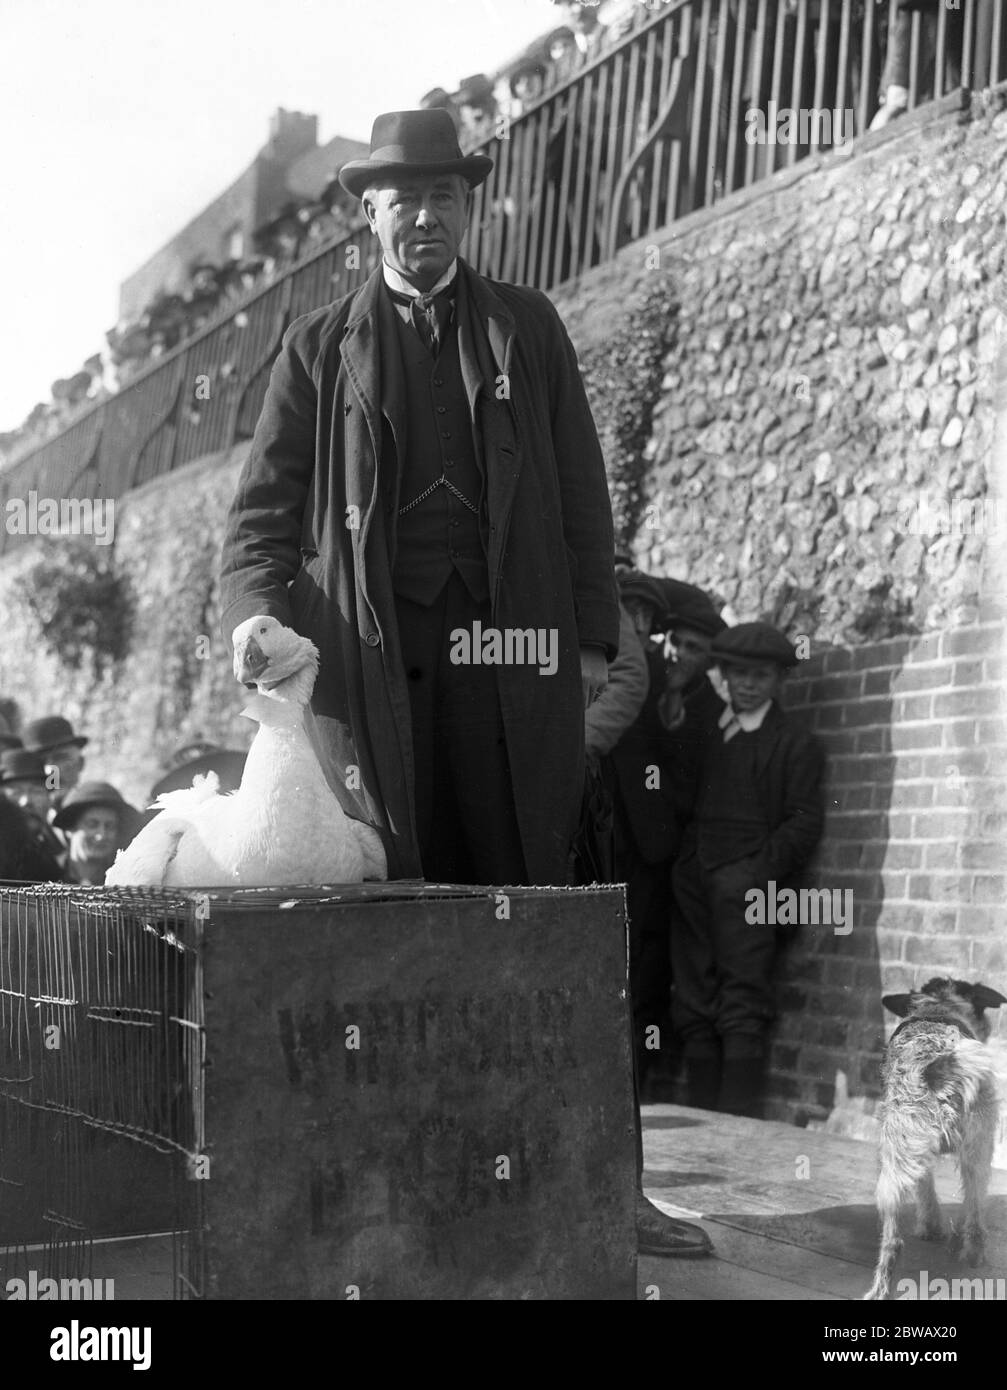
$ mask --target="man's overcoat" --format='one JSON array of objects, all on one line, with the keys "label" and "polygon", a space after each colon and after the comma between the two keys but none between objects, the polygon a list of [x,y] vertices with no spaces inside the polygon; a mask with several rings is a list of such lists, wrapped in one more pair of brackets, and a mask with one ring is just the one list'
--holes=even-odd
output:
[{"label": "man's overcoat", "polygon": [[[235,626],[253,615],[271,615],[313,640],[322,657],[312,705],[323,765],[347,812],[376,826],[385,840],[391,878],[421,874],[414,814],[409,692],[400,654],[392,579],[400,460],[407,446],[401,361],[387,346],[394,338],[394,313],[379,268],[358,291],[293,323],[285,335],[227,524],[222,561],[222,628],[228,642]],[[486,547],[494,627],[553,631],[560,661],[555,675],[541,674],[537,663],[499,665],[497,683],[527,871],[532,883],[566,883],[568,849],[582,803],[584,738],[579,645],[597,644],[612,658],[618,647],[619,614],[613,572],[613,528],[603,460],[572,345],[550,300],[539,291],[486,281],[459,260],[459,350],[483,484]]]}]

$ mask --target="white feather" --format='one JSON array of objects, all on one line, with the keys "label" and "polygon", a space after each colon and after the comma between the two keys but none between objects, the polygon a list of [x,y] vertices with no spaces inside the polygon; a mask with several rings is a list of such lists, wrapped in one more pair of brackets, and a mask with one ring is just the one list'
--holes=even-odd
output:
[{"label": "white feather", "polygon": [[387,866],[381,838],[373,828],[347,816],[326,780],[305,729],[304,716],[317,670],[317,652],[311,643],[271,618],[251,619],[235,632],[235,668],[241,670],[239,653],[251,637],[269,662],[256,681],[258,690],[242,713],[260,723],[237,791],[221,796],[216,774],[197,779],[192,788],[162,794],[155,803],[158,814],[120,854],[106,876],[107,885],[220,886],[268,886],[348,883],[387,878]]}]

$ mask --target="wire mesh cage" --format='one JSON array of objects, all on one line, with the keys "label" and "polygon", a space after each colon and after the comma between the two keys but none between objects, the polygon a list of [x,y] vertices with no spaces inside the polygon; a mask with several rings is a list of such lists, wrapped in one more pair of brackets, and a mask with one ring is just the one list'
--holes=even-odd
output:
[{"label": "wire mesh cage", "polygon": [[204,1029],[201,954],[203,897],[195,894],[46,885],[0,887],[0,1278],[89,1279],[97,1240],[157,1233],[171,1237],[172,1273],[170,1297],[202,1297],[200,1165],[204,1147],[203,1100]]}]

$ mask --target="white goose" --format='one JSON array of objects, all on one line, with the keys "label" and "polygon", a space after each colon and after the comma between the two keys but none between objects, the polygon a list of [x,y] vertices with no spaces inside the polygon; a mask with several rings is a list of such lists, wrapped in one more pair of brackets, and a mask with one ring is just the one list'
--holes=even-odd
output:
[{"label": "white goose", "polygon": [[259,722],[238,790],[221,796],[216,773],[195,780],[193,787],[162,794],[153,805],[160,812],[118,856],[106,875],[106,885],[218,886],[267,886],[351,883],[387,877],[386,858],[379,834],[371,827],[347,816],[327,783],[305,727],[305,714],[318,671],[318,651],[312,643],[271,617],[255,617],[238,626],[233,637],[235,678],[258,687],[242,714]]}]

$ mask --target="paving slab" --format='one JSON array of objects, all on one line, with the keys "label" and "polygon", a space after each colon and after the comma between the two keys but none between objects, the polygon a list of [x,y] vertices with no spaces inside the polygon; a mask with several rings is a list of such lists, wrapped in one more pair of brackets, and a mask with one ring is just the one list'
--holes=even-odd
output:
[{"label": "paving slab", "polygon": [[[645,1171],[643,1184],[648,1197],[670,1215],[701,1221],[713,1241],[718,1257],[709,1261],[640,1259],[640,1297],[648,1284],[660,1286],[662,1298],[860,1299],[869,1285],[877,1251],[877,1220],[873,1196],[878,1162],[875,1144],[777,1122],[746,1119],[672,1105],[643,1106]],[[912,1210],[906,1210],[902,1230],[905,1243],[894,1280],[911,1279],[930,1297],[940,1296],[936,1279],[987,1280],[984,1297],[1003,1297],[1007,1289],[1007,1172],[994,1169],[986,1211],[989,1240],[987,1263],[974,1269],[952,1255],[946,1242],[925,1242],[914,1236]],[[957,1174],[951,1159],[941,1159],[935,1181],[946,1215],[956,1223],[961,1219]]]}]

